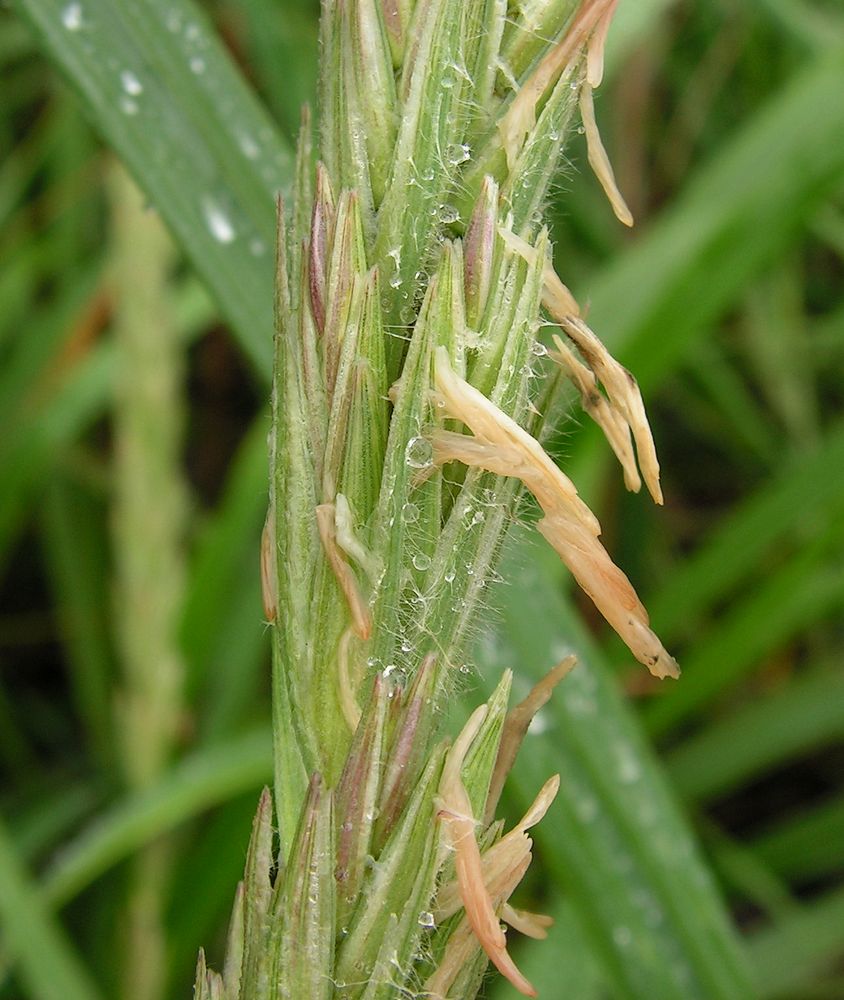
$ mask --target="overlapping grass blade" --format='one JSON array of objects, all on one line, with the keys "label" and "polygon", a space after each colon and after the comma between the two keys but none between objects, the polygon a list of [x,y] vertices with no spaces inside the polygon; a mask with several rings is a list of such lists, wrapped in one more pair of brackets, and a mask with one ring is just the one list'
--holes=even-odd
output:
[{"label": "overlapping grass blade", "polygon": [[507,573],[514,582],[503,611],[503,627],[496,640],[495,665],[515,662],[526,675],[538,678],[560,656],[574,648],[582,660],[546,708],[550,722],[547,731],[528,740],[515,773],[527,793],[552,767],[562,775],[556,818],[536,828],[536,838],[552,877],[572,894],[590,940],[620,997],[724,998],[751,995],[747,971],[728,920],[670,792],[658,770],[633,717],[565,601],[553,590],[542,554],[531,552],[527,563],[512,551]]},{"label": "overlapping grass blade", "polygon": [[53,906],[61,906],[115,864],[158,836],[212,806],[223,802],[268,780],[271,772],[271,740],[268,728],[259,728],[195,752],[171,769],[149,792],[133,794],[103,812],[71,842],[67,844],[43,878],[40,889],[42,897]]},{"label": "overlapping grass blade", "polygon": [[710,724],[698,734],[682,743],[669,754],[667,761],[670,775],[681,794],[696,799],[705,799],[725,794],[771,769],[844,737],[844,674],[834,669],[819,669],[797,677],[772,696],[755,701]]},{"label": "overlapping grass blade", "polygon": [[751,843],[751,848],[762,861],[784,877],[798,881],[814,878],[844,869],[844,798],[838,796],[823,802],[812,809],[799,814],[771,829],[763,831]]},{"label": "overlapping grass blade", "polygon": [[289,187],[293,155],[264,108],[256,100],[198,6],[188,0],[156,0],[141,5],[130,0],[86,0],[85,4],[56,0],[20,0],[15,5],[34,27],[40,44],[81,95],[86,112],[127,165],[214,294],[258,370],[268,377],[272,354],[272,298],[274,229],[273,194]]},{"label": "overlapping grass blade", "polygon": [[759,996],[764,1000],[802,995],[819,977],[832,972],[844,946],[844,890],[836,889],[807,905],[802,910],[757,934],[749,941],[749,955],[754,968],[754,979]]},{"label": "overlapping grass blade", "polygon": [[58,927],[42,902],[33,883],[21,865],[4,824],[0,821],[0,913],[5,943],[19,963],[21,978],[31,992],[32,1000],[98,1000],[100,995],[76,951]]}]

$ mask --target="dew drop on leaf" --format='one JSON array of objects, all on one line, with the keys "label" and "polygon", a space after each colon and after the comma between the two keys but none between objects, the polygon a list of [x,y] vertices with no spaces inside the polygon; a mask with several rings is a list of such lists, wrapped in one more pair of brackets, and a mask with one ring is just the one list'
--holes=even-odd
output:
[{"label": "dew drop on leaf", "polygon": [[78,31],[82,26],[82,8],[80,3],[74,2],[67,5],[62,12],[61,18],[63,26],[69,31]]},{"label": "dew drop on leaf", "polygon": [[225,244],[231,243],[236,235],[234,227],[230,219],[217,202],[207,196],[202,202],[202,211],[209,230],[216,241]]},{"label": "dew drop on leaf", "polygon": [[143,86],[137,76],[132,71],[127,69],[122,71],[120,75],[121,85],[126,94],[133,96],[137,96],[143,92]]},{"label": "dew drop on leaf", "polygon": [[431,465],[433,460],[433,450],[431,442],[422,437],[417,436],[410,439],[406,447],[405,456],[407,465],[413,468],[425,468]]}]

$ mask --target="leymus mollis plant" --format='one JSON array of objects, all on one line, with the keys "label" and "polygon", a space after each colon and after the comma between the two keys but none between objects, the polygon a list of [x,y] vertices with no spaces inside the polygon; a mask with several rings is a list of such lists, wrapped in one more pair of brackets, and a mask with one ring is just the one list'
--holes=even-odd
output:
[{"label": "leymus mollis plant", "polygon": [[[266,615],[272,624],[275,790],[260,799],[242,885],[237,892],[223,974],[208,971],[200,954],[195,995],[229,1000],[475,997],[490,960],[525,995],[536,995],[508,955],[502,921],[533,937],[545,937],[548,918],[516,910],[508,901],[532,859],[528,829],[542,818],[560,780],[550,778],[521,822],[507,834],[494,818],[498,797],[530,718],[573,663],[562,662],[521,705],[508,712],[509,672],[451,745],[439,735],[440,710],[463,660],[508,525],[525,487],[542,511],[537,526],[636,657],[660,677],[678,675],[631,586],[601,545],[599,523],[537,440],[560,373],[575,383],[586,411],[602,426],[634,491],[643,481],[661,503],[656,456],[636,382],[607,352],[554,271],[542,212],[566,136],[579,109],[592,165],[621,221],[631,222],[596,129],[592,100],[615,0],[464,0],[323,0],[319,121],[316,157],[309,118],[303,119],[292,210],[279,212],[276,350],[272,408],[270,506],[261,553]],[[550,351],[537,337],[548,322],[555,326]]]}]

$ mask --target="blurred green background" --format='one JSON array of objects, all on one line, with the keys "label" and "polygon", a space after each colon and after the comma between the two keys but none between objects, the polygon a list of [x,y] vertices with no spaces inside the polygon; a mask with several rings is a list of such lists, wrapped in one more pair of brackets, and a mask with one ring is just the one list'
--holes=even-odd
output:
[{"label": "blurred green background", "polygon": [[[197,947],[203,943],[216,964],[258,792],[270,775],[268,641],[260,610],[257,546],[265,511],[274,190],[286,189],[301,103],[312,99],[317,63],[316,6],[304,0],[230,0],[198,6],[181,0],[18,0],[0,10],[0,567],[0,998],[188,997]],[[518,902],[557,916],[549,943],[516,942],[516,956],[546,998],[664,997],[656,986],[669,949],[677,947],[676,996],[682,996],[683,956],[697,949],[716,968],[705,937],[718,912],[665,912],[672,891],[659,867],[662,823],[689,823],[705,867],[724,899],[760,998],[844,998],[844,11],[837,0],[621,0],[598,104],[599,122],[638,226],[622,232],[590,175],[576,135],[551,207],[559,273],[589,309],[590,322],[642,383],[662,463],[665,509],[626,493],[606,447],[572,405],[553,447],[600,517],[607,547],[636,584],[658,632],[685,670],[678,684],[652,683],[526,529],[515,527],[501,586],[489,588],[496,629],[479,636],[470,704],[510,665],[519,693],[573,647],[584,661],[529,734],[504,809],[511,819],[548,773],[562,772],[561,804],[537,831],[537,859]],[[142,196],[125,178],[116,151],[144,185]]]}]

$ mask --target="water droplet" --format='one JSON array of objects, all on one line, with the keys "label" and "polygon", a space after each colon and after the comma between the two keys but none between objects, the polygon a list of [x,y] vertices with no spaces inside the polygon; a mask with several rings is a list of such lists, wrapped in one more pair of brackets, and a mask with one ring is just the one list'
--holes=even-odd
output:
[{"label": "water droplet", "polygon": [[399,288],[402,284],[402,279],[400,274],[397,272],[390,278],[389,283],[390,287],[395,289]]},{"label": "water droplet", "polygon": [[616,744],[614,749],[616,758],[617,759],[619,780],[625,784],[631,784],[636,782],[640,778],[641,774],[640,768],[631,748],[625,744]]},{"label": "water droplet", "polygon": [[535,736],[548,731],[551,727],[547,713],[540,711],[534,716],[529,725],[528,731],[529,735]]},{"label": "water droplet", "polygon": [[424,911],[419,915],[419,919],[418,921],[420,926],[431,928],[435,926],[434,914],[429,911]]},{"label": "water droplet", "polygon": [[430,568],[431,560],[429,556],[423,553],[418,553],[413,556],[412,561],[414,567],[419,571],[425,571]]},{"label": "water droplet", "polygon": [[61,18],[63,26],[69,31],[78,31],[82,26],[82,8],[80,3],[73,2],[67,5],[62,12]]},{"label": "water droplet", "polygon": [[629,928],[622,926],[618,926],[613,929],[613,940],[619,947],[624,948],[629,947],[632,942],[632,934]]},{"label": "water droplet", "polygon": [[430,441],[422,437],[417,436],[410,439],[406,447],[405,454],[406,462],[409,467],[419,469],[428,467],[432,464],[433,458],[433,448]]},{"label": "water droplet", "polygon": [[457,209],[453,206],[445,204],[440,206],[438,215],[441,223],[446,224],[450,224],[459,220],[460,215]]},{"label": "water droplet", "polygon": [[454,570],[448,570],[444,575],[444,580],[449,584],[453,582],[456,575]]},{"label": "water droplet", "polygon": [[230,219],[221,208],[213,199],[206,197],[202,203],[202,210],[207,225],[214,239],[223,244],[229,244],[234,240],[236,233],[233,225]]},{"label": "water droplet", "polygon": [[449,163],[453,165],[458,165],[470,159],[471,157],[471,150],[469,146],[465,144],[452,144],[447,147],[446,153],[446,157]]},{"label": "water droplet", "polygon": [[198,39],[200,32],[199,26],[195,23],[190,23],[185,30],[185,38],[190,41],[195,41]]},{"label": "water droplet", "polygon": [[531,347],[531,351],[534,356],[538,357],[542,357],[547,355],[547,349],[544,344],[539,341],[535,341]]},{"label": "water droplet", "polygon": [[189,62],[189,66],[192,72],[196,75],[200,75],[205,71],[206,65],[204,59],[198,56],[193,56]]},{"label": "water droplet", "polygon": [[420,514],[419,508],[415,504],[408,502],[403,505],[401,513],[403,521],[408,524],[412,524],[418,521]]},{"label": "water droplet", "polygon": [[123,70],[120,75],[121,84],[124,90],[128,95],[137,96],[143,92],[143,86],[137,76],[130,70]]},{"label": "water droplet", "polygon": [[251,160],[257,159],[260,153],[260,147],[254,138],[246,132],[238,134],[238,144],[241,150],[246,157]]},{"label": "water droplet", "polygon": [[137,102],[127,96],[123,96],[120,100],[119,104],[122,111],[127,115],[132,116],[138,113],[139,108]]},{"label": "water droplet", "polygon": [[249,249],[252,255],[257,257],[263,255],[266,249],[264,242],[257,238],[253,238],[249,244]]}]

